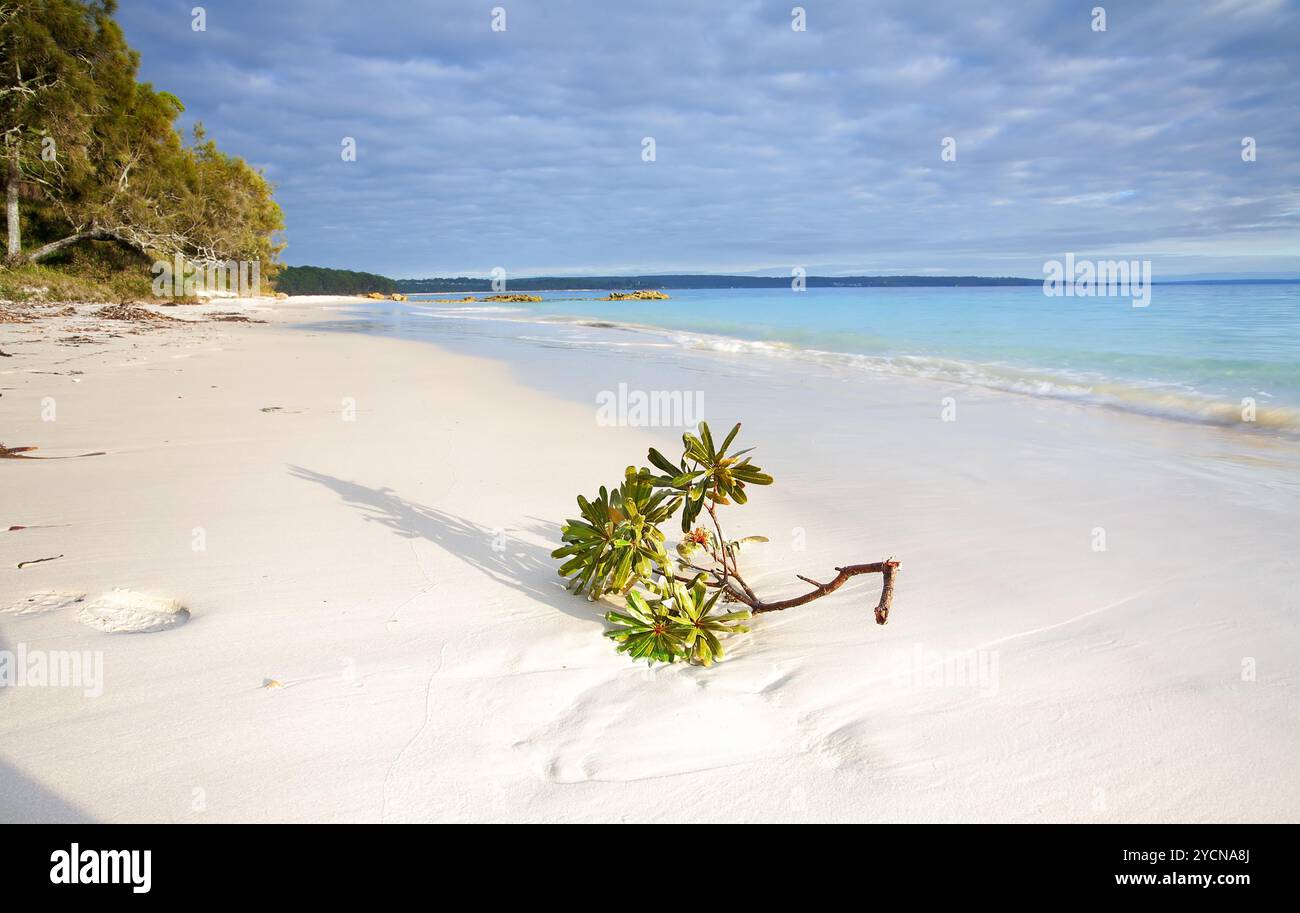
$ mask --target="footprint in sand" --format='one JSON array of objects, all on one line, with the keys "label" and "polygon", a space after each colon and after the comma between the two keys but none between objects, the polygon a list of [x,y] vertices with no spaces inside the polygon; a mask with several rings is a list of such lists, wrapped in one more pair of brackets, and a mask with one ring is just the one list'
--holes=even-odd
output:
[{"label": "footprint in sand", "polygon": [[167,630],[185,624],[190,619],[190,612],[176,600],[164,597],[153,596],[124,589],[114,589],[85,606],[79,614],[78,619],[81,623],[107,633],[149,633]]},{"label": "footprint in sand", "polygon": [[77,593],[50,591],[34,593],[0,609],[0,614],[19,615],[17,616],[39,614],[71,607],[83,601],[85,597],[85,593]]}]

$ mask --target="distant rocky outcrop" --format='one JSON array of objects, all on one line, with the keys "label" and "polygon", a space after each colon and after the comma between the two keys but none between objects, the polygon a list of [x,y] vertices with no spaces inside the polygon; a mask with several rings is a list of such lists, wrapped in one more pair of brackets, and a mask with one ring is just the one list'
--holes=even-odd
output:
[{"label": "distant rocky outcrop", "polygon": [[609,296],[601,300],[615,301],[618,300],[669,300],[670,296],[660,291],[654,290],[640,290],[632,292],[611,292]]},{"label": "distant rocky outcrop", "polygon": [[486,302],[505,302],[509,303],[540,302],[544,300],[542,297],[533,295],[523,294],[502,294],[484,297],[482,300]]}]

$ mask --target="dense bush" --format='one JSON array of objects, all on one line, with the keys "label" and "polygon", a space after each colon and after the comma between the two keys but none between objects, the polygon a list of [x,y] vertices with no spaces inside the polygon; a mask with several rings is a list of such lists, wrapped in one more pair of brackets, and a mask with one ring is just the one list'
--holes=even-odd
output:
[{"label": "dense bush", "polygon": [[198,125],[187,143],[173,126],[185,106],[174,95],[137,81],[139,62],[115,20],[116,0],[1,0],[0,11],[0,115],[5,193],[6,262],[11,265],[48,261],[70,247],[90,241],[111,241],[133,248],[153,260],[172,260],[176,255],[195,262],[260,261],[262,278],[274,276],[284,218],[263,175],[241,159],[221,152]]}]

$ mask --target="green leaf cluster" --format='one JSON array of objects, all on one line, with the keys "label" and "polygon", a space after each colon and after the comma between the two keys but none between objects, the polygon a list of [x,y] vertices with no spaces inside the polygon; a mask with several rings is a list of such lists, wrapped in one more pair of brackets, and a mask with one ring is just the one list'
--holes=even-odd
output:
[{"label": "green leaf cluster", "polygon": [[594,499],[577,498],[582,517],[567,520],[562,531],[563,546],[552,552],[552,557],[566,559],[559,570],[560,575],[571,578],[569,586],[574,593],[586,593],[593,600],[608,592],[627,593],[637,581],[648,579],[658,567],[667,563],[663,532],[658,527],[674,514],[680,499],[664,491],[656,491],[650,470],[627,467],[623,482],[611,492],[602,486]]},{"label": "green leaf cluster", "polygon": [[684,506],[681,522],[682,532],[689,532],[708,500],[715,505],[746,504],[748,499],[745,489],[746,484],[768,485],[773,482],[772,477],[753,464],[747,455],[752,448],[728,455],[728,451],[741,427],[738,422],[731,430],[720,447],[716,447],[707,423],[700,423],[698,436],[688,432],[683,435],[684,454],[676,466],[655,448],[649,450],[648,459],[663,474],[655,478],[654,485],[678,492],[683,498]]},{"label": "green leaf cluster", "polygon": [[703,575],[698,575],[688,586],[672,578],[648,583],[649,600],[638,589],[627,593],[627,612],[607,612],[605,619],[619,627],[605,633],[618,644],[617,650],[635,659],[673,663],[682,660],[708,666],[725,655],[721,636],[748,632],[748,627],[739,623],[750,618],[750,611],[716,612],[721,593],[718,589],[709,595],[703,581]]},{"label": "green leaf cluster", "polygon": [[[699,572],[684,586],[686,576],[701,569],[690,564],[695,550],[705,548],[715,559],[720,553],[732,562],[741,542],[767,541],[757,536],[719,543],[711,532],[691,528],[702,511],[722,505],[747,503],[746,485],[770,485],[773,479],[750,461],[749,450],[729,453],[741,426],[737,423],[718,447],[707,423],[700,423],[697,433],[683,434],[683,454],[676,464],[652,447],[647,458],[654,468],[626,467],[623,482],[613,490],[602,487],[595,498],[577,497],[581,517],[567,520],[562,529],[563,545],[551,554],[562,562],[558,573],[569,580],[568,588],[595,600],[608,593],[625,596],[627,611],[605,616],[620,627],[608,634],[619,643],[619,651],[641,660],[672,662],[682,659],[707,665],[724,655],[720,637],[748,630],[734,622],[749,617],[749,612],[714,613],[723,590]],[[660,526],[674,517],[681,509],[681,529],[691,535],[676,547],[675,557],[670,558]]]}]

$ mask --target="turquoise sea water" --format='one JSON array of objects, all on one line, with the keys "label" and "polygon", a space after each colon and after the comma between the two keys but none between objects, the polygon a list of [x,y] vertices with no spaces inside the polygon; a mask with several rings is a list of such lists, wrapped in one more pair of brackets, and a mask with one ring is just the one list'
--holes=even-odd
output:
[{"label": "turquoise sea water", "polygon": [[1148,307],[1136,308],[1124,297],[1051,298],[1040,287],[875,289],[672,290],[670,301],[599,301],[595,292],[543,292],[544,302],[523,304],[439,303],[454,296],[413,296],[411,306],[430,317],[618,327],[668,345],[749,353],[759,358],[804,359],[870,372],[927,377],[1033,396],[1052,397],[1214,424],[1242,424],[1243,401],[1255,402],[1255,427],[1300,432],[1300,284],[1156,285]]}]

